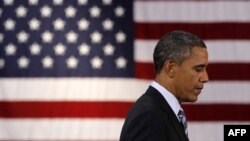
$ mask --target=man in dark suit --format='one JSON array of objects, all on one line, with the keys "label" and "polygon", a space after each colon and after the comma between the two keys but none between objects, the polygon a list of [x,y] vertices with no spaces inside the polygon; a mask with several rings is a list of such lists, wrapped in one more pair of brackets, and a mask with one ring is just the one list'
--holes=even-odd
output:
[{"label": "man in dark suit", "polygon": [[208,81],[208,75],[206,69],[208,62],[208,52],[205,43],[197,36],[187,32],[181,31],[174,31],[167,34],[160,39],[155,48],[153,55],[156,73],[155,79],[146,91],[136,102],[130,110],[127,116],[121,132],[120,141],[188,141],[187,125],[184,113],[180,103],[187,102],[195,102],[202,89],[204,84]]}]

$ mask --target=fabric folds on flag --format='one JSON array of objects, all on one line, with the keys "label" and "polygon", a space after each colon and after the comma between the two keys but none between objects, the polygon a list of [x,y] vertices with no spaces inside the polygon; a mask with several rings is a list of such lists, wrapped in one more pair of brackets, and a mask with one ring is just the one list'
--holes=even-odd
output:
[{"label": "fabric folds on flag", "polygon": [[185,112],[188,122],[189,136],[192,141],[218,141],[223,140],[223,124],[250,124],[250,77],[249,73],[250,67],[250,15],[250,2],[243,0],[236,1],[212,0],[208,1],[184,0],[179,1],[165,0],[97,0],[93,1],[89,0],[53,0],[49,1],[35,0],[1,0],[0,5],[0,141],[7,140],[17,141],[22,140],[54,140],[113,141],[119,140],[119,136],[124,119],[128,110],[136,99],[143,93],[154,78],[154,69],[152,57],[153,50],[158,39],[167,32],[174,30],[183,30],[191,32],[204,39],[209,51],[209,62],[208,71],[210,80],[206,85],[197,103],[184,105]]}]

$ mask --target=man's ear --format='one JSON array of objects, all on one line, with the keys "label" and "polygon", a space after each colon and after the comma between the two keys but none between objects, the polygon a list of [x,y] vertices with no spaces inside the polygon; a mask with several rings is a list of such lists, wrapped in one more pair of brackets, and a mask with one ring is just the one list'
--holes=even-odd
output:
[{"label": "man's ear", "polygon": [[175,71],[176,63],[174,61],[170,60],[166,60],[164,64],[164,70],[167,75],[171,78],[173,78],[175,75]]}]

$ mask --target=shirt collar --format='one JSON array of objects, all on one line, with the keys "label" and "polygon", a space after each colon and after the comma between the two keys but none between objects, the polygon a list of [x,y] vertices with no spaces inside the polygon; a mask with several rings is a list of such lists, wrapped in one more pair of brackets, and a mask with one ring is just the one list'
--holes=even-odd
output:
[{"label": "shirt collar", "polygon": [[178,114],[179,110],[183,109],[181,107],[181,106],[178,101],[176,97],[166,89],[158,83],[154,81],[151,84],[151,86],[155,88],[158,92],[159,91],[164,98],[170,106],[171,108],[174,112],[178,119]]}]

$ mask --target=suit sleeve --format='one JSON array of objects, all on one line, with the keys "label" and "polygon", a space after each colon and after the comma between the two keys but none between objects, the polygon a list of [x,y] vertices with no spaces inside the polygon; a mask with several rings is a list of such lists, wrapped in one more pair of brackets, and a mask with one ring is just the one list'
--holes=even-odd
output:
[{"label": "suit sleeve", "polygon": [[131,118],[125,123],[124,128],[122,132],[123,135],[120,136],[122,136],[120,141],[167,141],[167,132],[165,126],[164,128],[164,123],[163,118],[154,111],[150,110],[143,111],[145,112],[142,112],[138,113]]}]

